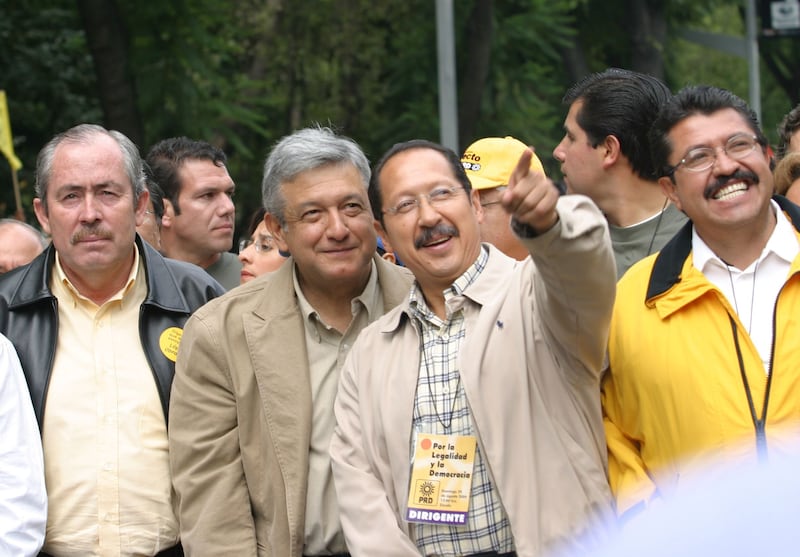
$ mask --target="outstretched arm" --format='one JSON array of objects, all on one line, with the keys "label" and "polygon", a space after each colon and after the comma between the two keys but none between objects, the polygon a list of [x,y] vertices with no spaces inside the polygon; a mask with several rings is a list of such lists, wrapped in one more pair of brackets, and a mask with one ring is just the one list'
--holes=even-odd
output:
[{"label": "outstretched arm", "polygon": [[[580,195],[560,195],[556,187],[543,173],[529,169],[532,152],[529,148],[522,155],[509,181],[509,188],[503,193],[503,204],[512,217],[512,228],[529,250],[535,263],[533,269],[535,302],[554,347],[560,345],[575,364],[564,367],[578,374],[574,378],[598,382],[607,345],[609,323],[616,292],[616,268],[606,220],[595,204],[587,197]],[[590,370],[587,377],[582,370]]]}]

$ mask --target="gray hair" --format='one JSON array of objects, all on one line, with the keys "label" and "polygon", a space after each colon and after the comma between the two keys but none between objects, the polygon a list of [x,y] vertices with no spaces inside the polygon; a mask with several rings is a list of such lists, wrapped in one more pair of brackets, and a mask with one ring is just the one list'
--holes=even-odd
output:
[{"label": "gray hair", "polygon": [[25,222],[11,218],[0,218],[0,228],[8,227],[19,226],[28,231],[36,237],[44,250],[49,244],[49,240],[45,234],[33,226]]},{"label": "gray hair", "polygon": [[284,137],[275,145],[264,163],[262,186],[263,204],[267,212],[273,215],[281,225],[285,226],[285,199],[281,187],[284,182],[292,180],[301,173],[329,164],[352,164],[360,174],[364,188],[368,188],[371,173],[367,157],[353,139],[337,135],[331,128],[318,126],[303,129]]},{"label": "gray hair", "polygon": [[79,124],[53,137],[40,151],[37,158],[35,192],[40,199],[46,213],[47,210],[47,200],[46,196],[52,173],[53,161],[57,147],[63,143],[87,143],[92,138],[98,135],[105,135],[111,137],[119,145],[123,160],[124,169],[133,187],[134,199],[138,200],[141,194],[146,190],[146,186],[142,160],[137,147],[127,136],[115,130],[108,130],[100,125],[92,124]]}]

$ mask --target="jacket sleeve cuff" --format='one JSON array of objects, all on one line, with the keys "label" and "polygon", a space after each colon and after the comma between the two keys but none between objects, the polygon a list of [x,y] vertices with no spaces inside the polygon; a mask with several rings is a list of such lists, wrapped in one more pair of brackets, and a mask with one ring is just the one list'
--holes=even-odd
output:
[{"label": "jacket sleeve cuff", "polygon": [[515,218],[511,218],[511,229],[517,236],[523,239],[532,239],[543,235],[557,227],[560,220],[560,216],[556,221],[554,225],[547,230],[542,232],[539,232],[528,224],[522,223]]}]

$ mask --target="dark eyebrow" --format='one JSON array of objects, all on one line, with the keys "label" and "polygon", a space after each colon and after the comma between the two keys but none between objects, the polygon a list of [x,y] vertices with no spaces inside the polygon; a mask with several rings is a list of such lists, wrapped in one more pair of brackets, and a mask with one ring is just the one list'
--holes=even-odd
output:
[{"label": "dark eyebrow", "polygon": [[309,209],[317,209],[322,207],[321,203],[311,200],[313,201],[306,201],[298,204],[294,209],[298,215],[304,212]]},{"label": "dark eyebrow", "polygon": [[360,194],[356,193],[352,193],[343,198],[342,202],[347,202],[355,200],[361,202],[365,201],[364,200],[364,196]]},{"label": "dark eyebrow", "polygon": [[236,188],[235,183],[231,182],[222,186],[218,185],[209,185],[202,188],[196,191],[194,195],[200,196],[205,195],[209,193],[217,193],[221,192],[225,193],[234,192]]},{"label": "dark eyebrow", "polygon": [[92,189],[97,190],[97,189],[112,188],[124,189],[129,186],[118,183],[114,181],[105,182],[91,186]]},{"label": "dark eyebrow", "polygon": [[[735,137],[740,136],[745,136],[750,137],[754,135],[745,131],[743,132],[737,132],[733,133],[726,138],[723,143],[725,146],[729,142]],[[695,149],[702,148],[713,148],[708,144],[704,143],[702,144],[697,144],[687,147],[684,151],[685,154]]]},{"label": "dark eyebrow", "polygon": [[54,189],[54,193],[59,193],[88,190],[95,191],[108,188],[112,188],[122,190],[126,188],[127,186],[114,181],[106,181],[108,182],[103,182],[86,186],[78,184],[64,184]]}]

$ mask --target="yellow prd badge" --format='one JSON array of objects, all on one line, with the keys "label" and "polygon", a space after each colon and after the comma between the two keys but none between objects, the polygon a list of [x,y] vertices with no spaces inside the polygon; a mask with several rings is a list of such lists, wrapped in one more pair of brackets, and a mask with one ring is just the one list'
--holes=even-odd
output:
[{"label": "yellow prd badge", "polygon": [[475,436],[439,435],[419,433],[417,438],[412,469],[406,519],[411,522],[465,526],[467,522],[476,444]]},{"label": "yellow prd badge", "polygon": [[182,337],[183,331],[181,328],[175,327],[169,327],[162,332],[159,339],[159,345],[162,352],[169,360],[175,362],[177,358],[178,348]]}]

